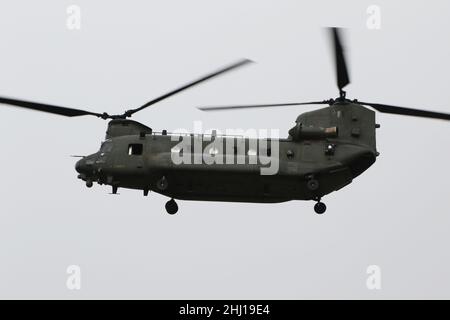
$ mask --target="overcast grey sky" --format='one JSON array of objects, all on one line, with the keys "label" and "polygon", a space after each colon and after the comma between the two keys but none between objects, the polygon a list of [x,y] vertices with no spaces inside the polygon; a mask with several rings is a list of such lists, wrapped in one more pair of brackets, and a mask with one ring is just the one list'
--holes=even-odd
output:
[{"label": "overcast grey sky", "polygon": [[[311,298],[450,298],[450,197],[450,122],[377,114],[379,157],[375,165],[346,188],[326,197],[327,213],[321,216],[314,214],[312,202],[295,201],[279,204],[253,204],[179,201],[180,211],[175,217],[164,213],[165,197],[153,193],[144,198],[139,191],[120,190],[120,196],[109,195],[109,188],[96,186],[88,190],[76,176],[72,154],[95,153],[105,133],[106,122],[93,118],[64,118],[0,105],[0,110],[1,181],[0,238],[0,298],[183,298],[288,299]],[[437,1],[205,1],[43,1],[3,0],[0,6],[0,95],[113,113],[140,106],[152,98],[241,57],[255,59],[256,63],[159,103],[133,117],[157,130],[183,128],[192,129],[193,121],[202,120],[205,128],[277,128],[284,137],[299,113],[314,109],[308,106],[202,114],[195,106],[217,104],[290,102],[331,98],[337,95],[331,54],[323,26],[347,27],[348,60],[352,82],[347,89],[349,98],[450,112],[449,61],[450,1]],[[381,269],[382,290],[368,290],[366,267],[377,264]],[[74,4],[81,8],[81,30],[68,30],[66,7]],[[81,290],[67,290],[67,266],[81,266]],[[381,30],[367,29],[368,6],[377,4],[381,10]]]}]

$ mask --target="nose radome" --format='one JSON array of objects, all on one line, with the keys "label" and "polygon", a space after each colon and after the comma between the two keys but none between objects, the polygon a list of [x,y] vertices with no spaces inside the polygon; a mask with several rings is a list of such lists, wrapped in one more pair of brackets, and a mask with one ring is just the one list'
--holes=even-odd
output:
[{"label": "nose radome", "polygon": [[85,159],[83,158],[76,162],[75,166],[75,170],[79,173],[83,173],[84,170],[82,169],[85,169]]}]

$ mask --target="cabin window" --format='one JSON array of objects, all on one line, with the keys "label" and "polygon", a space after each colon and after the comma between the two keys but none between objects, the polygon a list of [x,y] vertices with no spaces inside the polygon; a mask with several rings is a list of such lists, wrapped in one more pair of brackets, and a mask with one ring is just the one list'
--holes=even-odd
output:
[{"label": "cabin window", "polygon": [[130,144],[128,148],[128,155],[142,155],[143,151],[143,144]]}]

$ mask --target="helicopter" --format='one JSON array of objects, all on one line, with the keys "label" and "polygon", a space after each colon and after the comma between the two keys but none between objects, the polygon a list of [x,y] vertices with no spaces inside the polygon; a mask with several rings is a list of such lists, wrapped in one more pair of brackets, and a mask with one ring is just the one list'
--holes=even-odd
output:
[{"label": "helicopter", "polygon": [[[97,152],[81,158],[75,165],[78,176],[90,188],[95,183],[112,186],[112,194],[116,194],[119,188],[141,190],[146,197],[151,190],[170,198],[164,206],[168,214],[175,214],[178,210],[177,200],[277,203],[293,200],[315,200],[314,211],[322,215],[327,209],[322,199],[325,195],[343,188],[374,164],[379,154],[376,147],[376,129],[380,127],[376,122],[374,110],[385,113],[438,119],[450,120],[450,114],[347,99],[344,89],[350,82],[339,28],[329,28],[333,46],[337,86],[340,94],[337,98],[320,101],[205,107],[197,108],[204,111],[218,111],[251,108],[308,105],[328,105],[323,108],[300,114],[295,121],[295,126],[289,130],[287,138],[269,138],[259,139],[242,136],[210,134],[206,138],[204,134],[155,132],[150,127],[129,118],[135,113],[194,86],[252,62],[247,59],[243,59],[160,96],[139,107],[114,115],[9,98],[0,97],[0,103],[70,117],[93,116],[109,121],[105,139]],[[269,160],[277,160],[276,172],[269,174],[261,174]],[[222,157],[232,161],[225,163],[216,160]],[[189,161],[175,162],[179,157]],[[186,142],[180,149],[180,140]],[[254,159],[260,154],[260,162]]]}]

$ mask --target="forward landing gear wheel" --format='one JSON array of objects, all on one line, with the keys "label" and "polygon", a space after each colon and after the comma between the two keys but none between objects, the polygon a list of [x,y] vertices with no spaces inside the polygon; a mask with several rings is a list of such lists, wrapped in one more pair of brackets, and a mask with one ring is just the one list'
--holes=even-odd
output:
[{"label": "forward landing gear wheel", "polygon": [[325,213],[326,209],[326,205],[322,202],[318,201],[320,202],[318,202],[314,205],[314,209],[317,214],[321,214]]},{"label": "forward landing gear wheel", "polygon": [[168,214],[172,215],[177,213],[178,209],[178,206],[174,199],[172,199],[166,202],[168,203],[165,204],[165,208]]}]

